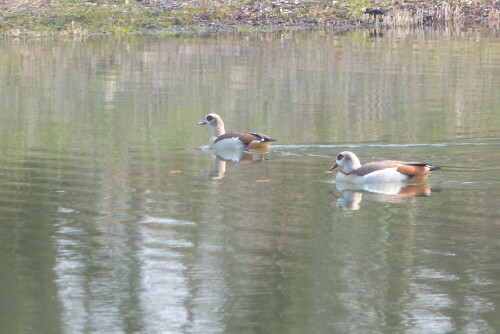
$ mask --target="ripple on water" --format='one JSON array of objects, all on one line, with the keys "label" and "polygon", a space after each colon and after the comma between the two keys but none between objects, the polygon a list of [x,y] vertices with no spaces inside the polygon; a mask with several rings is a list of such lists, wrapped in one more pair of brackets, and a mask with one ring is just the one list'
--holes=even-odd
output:
[{"label": "ripple on water", "polygon": [[[33,150],[21,153],[5,151],[2,157],[2,177],[0,181],[0,206],[4,212],[19,213],[26,209],[35,216],[42,217],[43,213],[50,212],[58,214],[78,213],[89,208],[80,204],[75,208],[75,203],[85,203],[92,204],[92,199],[95,192],[98,171],[92,161],[82,155],[69,152],[58,152]],[[75,201],[75,195],[80,199]]]},{"label": "ripple on water", "polygon": [[141,223],[152,224],[159,224],[165,226],[183,226],[196,225],[196,223],[188,221],[166,218],[157,217],[149,216],[143,216],[140,220]]},{"label": "ripple on water", "polygon": [[304,150],[310,148],[353,148],[376,147],[403,147],[401,148],[410,147],[439,147],[462,146],[499,146],[500,142],[496,141],[490,142],[463,142],[425,143],[417,143],[395,144],[316,144],[294,145],[273,145],[273,150]]},{"label": "ripple on water", "polygon": [[190,233],[185,233],[185,227],[192,227],[197,225],[196,223],[189,221],[168,218],[149,216],[142,216],[139,221],[139,222],[143,227],[144,254],[147,256],[159,257],[157,256],[172,256],[172,249],[184,249],[193,247],[193,242],[189,240]]}]

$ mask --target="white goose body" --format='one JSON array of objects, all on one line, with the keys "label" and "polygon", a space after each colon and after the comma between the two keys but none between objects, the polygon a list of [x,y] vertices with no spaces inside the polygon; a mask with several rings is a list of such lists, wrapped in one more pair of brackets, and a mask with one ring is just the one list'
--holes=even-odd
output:
[{"label": "white goose body", "polygon": [[373,162],[362,165],[357,157],[353,152],[345,151],[337,155],[334,165],[330,169],[330,171],[338,167],[340,167],[336,177],[337,182],[358,184],[385,183],[417,182],[422,181],[434,170],[439,169],[439,167],[423,163],[396,161],[383,161]]},{"label": "white goose body", "polygon": [[398,183],[408,181],[408,177],[405,175],[398,172],[396,168],[386,168],[386,169],[373,172],[367,175],[362,176],[358,176],[353,174],[349,175],[346,175],[342,173],[338,173],[336,179],[339,182],[360,184],[369,183]]},{"label": "white goose body", "polygon": [[210,139],[209,144],[209,148],[219,151],[242,150],[249,149],[264,150],[268,150],[271,142],[276,140],[265,135],[257,133],[249,132],[227,133],[225,131],[224,123],[219,115],[214,113],[206,115],[202,121],[198,122],[198,125],[211,125],[213,129],[213,133]]}]

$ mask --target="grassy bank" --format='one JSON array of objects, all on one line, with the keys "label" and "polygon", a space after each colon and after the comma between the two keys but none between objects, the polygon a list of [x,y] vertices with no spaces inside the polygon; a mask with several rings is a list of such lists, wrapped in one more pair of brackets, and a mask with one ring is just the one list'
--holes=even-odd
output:
[{"label": "grassy bank", "polygon": [[373,1],[363,0],[320,0],[280,0],[274,1],[230,0],[100,0],[78,1],[74,0],[4,0],[0,5],[0,34],[7,36],[34,35],[88,35],[101,33],[130,34],[162,32],[205,31],[242,31],[299,28],[338,28],[379,25],[388,26],[403,26],[436,24],[487,25],[498,27],[500,19],[500,1],[472,2],[461,1],[415,0],[396,1],[386,0]]}]

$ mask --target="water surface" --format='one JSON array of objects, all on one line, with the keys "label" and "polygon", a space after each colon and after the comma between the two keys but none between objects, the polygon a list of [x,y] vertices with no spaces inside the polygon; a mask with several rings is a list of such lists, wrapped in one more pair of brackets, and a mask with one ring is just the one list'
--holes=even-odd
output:
[{"label": "water surface", "polygon": [[[500,149],[500,39],[497,31],[438,31],[348,32],[308,32],[209,36],[97,37],[81,41],[49,40],[3,40],[0,55],[0,322],[5,333],[434,333],[495,333],[500,331],[500,212],[498,208]],[[363,161],[396,159],[427,162],[441,166],[424,184],[388,194],[344,190],[333,182],[334,174],[325,174],[338,151],[354,150]],[[211,111],[223,115],[228,130],[254,130],[278,139],[270,153],[252,152],[238,162],[218,160],[206,147],[211,131],[195,124]]]}]

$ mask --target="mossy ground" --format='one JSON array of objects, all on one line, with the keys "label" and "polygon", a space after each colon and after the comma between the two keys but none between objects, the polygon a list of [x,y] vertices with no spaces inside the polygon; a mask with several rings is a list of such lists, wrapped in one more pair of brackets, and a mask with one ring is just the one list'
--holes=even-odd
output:
[{"label": "mossy ground", "polygon": [[100,33],[131,34],[159,32],[200,31],[243,31],[277,29],[284,29],[294,27],[309,28],[366,26],[376,24],[388,25],[405,24],[421,24],[441,22],[491,24],[500,21],[500,2],[487,0],[485,4],[451,0],[442,1],[434,0],[408,0],[404,1],[388,0],[371,1],[367,0],[266,0],[262,1],[250,0],[95,0],[84,1],[68,0],[7,0],[0,3],[0,34],[5,36],[30,35],[87,35]]}]

